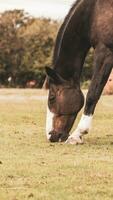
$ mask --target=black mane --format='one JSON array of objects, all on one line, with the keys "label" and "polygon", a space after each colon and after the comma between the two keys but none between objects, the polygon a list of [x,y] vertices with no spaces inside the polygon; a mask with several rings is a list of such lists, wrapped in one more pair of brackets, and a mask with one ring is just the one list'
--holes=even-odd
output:
[{"label": "black mane", "polygon": [[62,38],[62,35],[64,31],[66,25],[71,14],[75,8],[81,0],[75,0],[77,1],[73,3],[70,9],[70,10],[65,18],[63,23],[59,30],[57,35],[56,42],[53,55],[53,66],[55,66],[55,64],[59,55],[60,42]]}]

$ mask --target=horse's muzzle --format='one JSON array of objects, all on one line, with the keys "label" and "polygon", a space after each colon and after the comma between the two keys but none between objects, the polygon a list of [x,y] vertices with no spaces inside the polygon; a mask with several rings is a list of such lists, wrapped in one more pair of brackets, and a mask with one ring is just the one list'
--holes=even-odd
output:
[{"label": "horse's muzzle", "polygon": [[67,140],[69,136],[69,134],[67,133],[58,133],[54,131],[52,131],[48,134],[50,135],[49,141],[52,142],[63,142]]}]

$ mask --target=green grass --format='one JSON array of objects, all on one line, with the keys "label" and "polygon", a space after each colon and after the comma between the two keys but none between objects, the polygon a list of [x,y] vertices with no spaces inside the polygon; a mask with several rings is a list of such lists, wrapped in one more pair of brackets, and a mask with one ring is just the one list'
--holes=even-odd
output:
[{"label": "green grass", "polygon": [[[0,94],[5,94],[7,98],[5,101],[0,100],[0,200],[67,200],[113,200],[113,96],[103,96],[98,104],[93,122],[93,127],[89,134],[85,138],[85,144],[81,146],[69,145],[61,143],[57,144],[51,144],[46,141],[45,132],[46,101],[47,100],[33,100],[29,98],[25,101],[17,101],[13,100],[8,101],[8,95],[14,94],[19,95],[23,94],[26,98],[32,95],[40,95],[44,94],[43,92],[34,90],[11,90],[1,90]],[[80,117],[80,113],[76,122],[75,127]]]}]

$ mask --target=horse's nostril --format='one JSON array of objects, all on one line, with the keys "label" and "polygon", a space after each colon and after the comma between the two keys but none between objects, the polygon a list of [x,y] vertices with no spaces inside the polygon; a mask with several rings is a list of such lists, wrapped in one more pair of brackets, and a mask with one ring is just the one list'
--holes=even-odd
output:
[{"label": "horse's nostril", "polygon": [[56,135],[51,135],[50,139],[49,137],[50,142],[59,142],[59,137]]},{"label": "horse's nostril", "polygon": [[51,143],[52,142],[59,142],[59,140],[61,136],[61,134],[59,134],[54,131],[50,132],[49,135],[51,135],[49,139]]}]

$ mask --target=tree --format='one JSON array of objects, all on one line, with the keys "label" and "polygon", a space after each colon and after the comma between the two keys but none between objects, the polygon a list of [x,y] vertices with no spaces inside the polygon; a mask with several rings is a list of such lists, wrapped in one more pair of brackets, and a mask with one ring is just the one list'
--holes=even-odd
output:
[{"label": "tree", "polygon": [[52,49],[53,49],[55,37],[58,27],[58,23],[54,21],[47,19],[40,19],[42,18],[36,19],[31,17],[22,10],[15,10],[13,11],[7,11],[0,15],[0,78],[1,84],[7,84],[7,80],[10,75],[13,79],[13,85],[15,86],[19,86],[17,85],[24,87],[26,86],[26,82],[35,79],[37,82],[37,87],[41,85],[45,76],[44,71],[45,66],[50,66],[51,64]]},{"label": "tree", "polygon": [[20,65],[24,47],[23,43],[23,39],[20,37],[18,37],[18,29],[22,26],[23,26],[25,22],[24,22],[26,18],[23,11],[13,10],[15,11],[7,11],[0,15],[0,73],[1,81],[5,83],[7,82],[7,78],[10,76],[12,76],[14,83],[16,79],[17,66],[19,66]]},{"label": "tree", "polygon": [[[54,49],[56,35],[60,24],[59,22],[48,19],[42,18],[34,18],[30,16],[22,10],[15,10],[11,11],[6,11],[0,15],[0,84],[7,86],[8,84],[8,79],[10,76],[12,81],[11,86],[16,87],[26,87],[27,82],[34,80],[36,83],[35,87],[41,87],[43,83],[45,76],[45,67],[52,67],[52,61],[53,47]],[[91,49],[86,59],[85,66],[83,70],[82,77],[82,81],[90,80],[91,74],[91,65],[93,57],[93,50]]]},{"label": "tree", "polygon": [[[26,75],[30,78],[28,79],[33,79],[37,80],[37,87],[41,87],[45,77],[45,67],[50,67],[51,65],[52,55],[55,39],[56,33],[58,29],[58,22],[50,20],[50,19],[49,19],[40,18],[36,19],[28,21],[27,25],[23,27],[19,30],[19,35],[24,39],[24,43],[25,45],[22,63],[21,68],[21,76],[23,76],[23,81],[24,81],[23,85],[26,81]],[[27,75],[26,73],[27,71]]]}]

